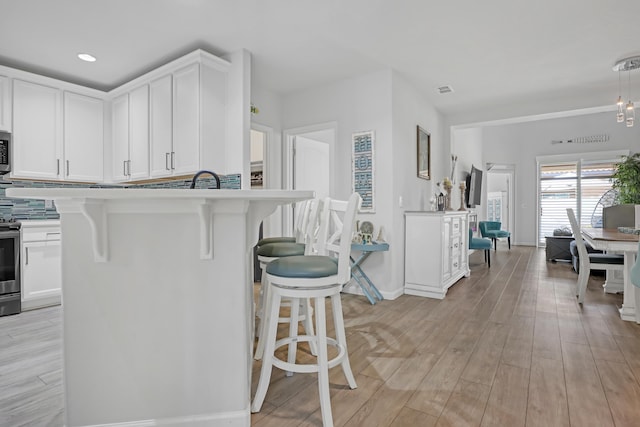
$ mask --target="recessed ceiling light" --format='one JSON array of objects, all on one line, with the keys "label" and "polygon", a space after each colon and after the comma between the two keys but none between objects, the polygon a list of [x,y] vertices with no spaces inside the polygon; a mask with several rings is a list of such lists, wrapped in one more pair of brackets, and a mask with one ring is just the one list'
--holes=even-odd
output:
[{"label": "recessed ceiling light", "polygon": [[93,56],[89,54],[85,53],[80,53],[77,55],[79,59],[80,59],[87,62],[95,62],[96,60],[97,59]]}]

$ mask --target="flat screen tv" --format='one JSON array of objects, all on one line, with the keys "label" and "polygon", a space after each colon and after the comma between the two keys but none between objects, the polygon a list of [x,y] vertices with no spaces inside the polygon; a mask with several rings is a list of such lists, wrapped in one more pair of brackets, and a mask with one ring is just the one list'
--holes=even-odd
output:
[{"label": "flat screen tv", "polygon": [[481,204],[482,186],[482,177],[483,171],[476,168],[472,165],[471,172],[467,175],[466,179],[466,183],[465,196],[467,207],[472,208],[477,206]]}]

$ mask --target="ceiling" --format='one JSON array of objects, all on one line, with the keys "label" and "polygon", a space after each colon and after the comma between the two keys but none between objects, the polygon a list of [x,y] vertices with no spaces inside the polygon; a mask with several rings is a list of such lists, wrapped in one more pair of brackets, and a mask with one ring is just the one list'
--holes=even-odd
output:
[{"label": "ceiling", "polygon": [[[640,53],[640,33],[637,19],[640,15],[640,2],[629,0],[492,0],[487,2],[473,0],[155,0],[0,0],[0,64],[54,77],[103,90],[110,89],[199,47],[218,55],[244,48],[253,53],[253,83],[282,94],[389,67],[421,91],[431,104],[448,117],[468,115],[488,120],[527,114],[539,114],[612,105],[618,95],[618,75],[611,68],[618,59]],[[631,73],[631,97],[640,98],[640,72]],[[75,56],[85,51],[99,58],[96,63],[84,63]],[[455,92],[440,95],[435,88],[449,84]],[[627,98],[627,75],[623,75],[623,97]]]}]

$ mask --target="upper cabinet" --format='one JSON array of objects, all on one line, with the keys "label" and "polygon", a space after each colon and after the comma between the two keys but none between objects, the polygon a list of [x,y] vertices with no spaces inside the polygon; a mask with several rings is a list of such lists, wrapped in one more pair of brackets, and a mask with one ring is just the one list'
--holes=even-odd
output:
[{"label": "upper cabinet", "polygon": [[12,115],[11,106],[10,79],[4,76],[0,76],[0,130],[9,132],[12,130],[11,123],[11,119]]},{"label": "upper cabinet", "polygon": [[115,98],[112,102],[112,147],[113,151],[112,162],[113,169],[112,176],[114,181],[126,181],[136,179],[149,178],[149,85],[143,85]]},{"label": "upper cabinet", "polygon": [[62,177],[62,145],[63,131],[61,91],[56,88],[15,79],[13,79],[13,160],[11,176],[15,177],[57,180]]},{"label": "upper cabinet", "polygon": [[[149,177],[155,178],[192,175],[203,168],[222,174],[241,172],[241,167],[228,164],[226,152],[230,143],[228,136],[231,124],[227,110],[229,102],[229,77],[230,63],[199,50],[140,77],[112,92],[112,111],[114,120],[113,139],[114,143],[113,176],[114,181],[126,181]],[[148,176],[127,175],[128,167],[123,162],[122,154],[125,150],[120,142],[125,138],[123,130],[117,117],[124,117],[124,97],[129,96],[129,127],[138,121],[133,121],[133,90],[141,85],[148,86],[148,163]],[[130,142],[129,154],[133,146]]]},{"label": "upper cabinet", "polygon": [[245,173],[250,119],[249,107],[250,57],[245,50],[231,56],[233,63],[202,51],[197,50],[158,68],[107,93],[54,79],[0,66],[0,130],[12,131],[14,143],[11,178],[90,182],[125,182],[164,177],[189,176],[204,168],[220,174]]},{"label": "upper cabinet", "polygon": [[63,177],[68,180],[92,182],[101,182],[103,178],[103,156],[104,114],[103,100],[65,91],[64,96],[64,149],[63,153],[64,163],[64,170]]},{"label": "upper cabinet", "polygon": [[31,82],[13,79],[13,162],[11,176],[15,178],[29,178],[53,180],[68,180],[92,182],[101,182],[103,178],[103,100],[71,92],[64,92],[58,88]]}]

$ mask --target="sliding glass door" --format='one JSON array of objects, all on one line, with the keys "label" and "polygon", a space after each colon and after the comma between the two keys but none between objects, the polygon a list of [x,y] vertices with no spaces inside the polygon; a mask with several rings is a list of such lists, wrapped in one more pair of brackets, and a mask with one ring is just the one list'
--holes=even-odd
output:
[{"label": "sliding glass door", "polygon": [[612,189],[611,176],[614,170],[615,159],[609,160],[581,160],[551,163],[539,163],[539,211],[538,244],[544,246],[546,236],[552,236],[555,229],[566,227],[570,229],[569,223],[566,212],[566,208],[572,208],[580,221],[581,227],[601,227],[602,207],[610,205],[612,200],[608,192]]}]

